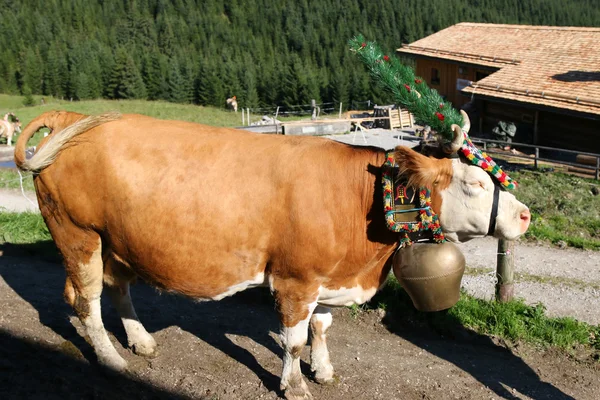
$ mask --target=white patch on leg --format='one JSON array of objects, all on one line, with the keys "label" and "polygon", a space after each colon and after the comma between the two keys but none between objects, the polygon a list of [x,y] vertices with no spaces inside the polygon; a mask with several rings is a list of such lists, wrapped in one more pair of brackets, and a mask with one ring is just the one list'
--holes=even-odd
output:
[{"label": "white patch on leg", "polygon": [[330,360],[329,353],[326,341],[326,332],[332,324],[332,315],[329,308],[318,306],[313,313],[311,320],[312,341],[311,348],[311,369],[315,374],[315,379],[320,383],[331,382],[334,378],[334,370]]},{"label": "white patch on leg", "polygon": [[123,324],[126,331],[129,347],[133,348],[136,354],[147,356],[152,355],[155,351],[157,345],[155,340],[146,330],[139,320],[132,303],[129,288],[129,284],[124,285],[125,292],[123,295],[118,288],[109,288],[109,292],[114,305],[120,316]]},{"label": "white patch on leg", "polygon": [[127,363],[117,352],[111,342],[103,325],[101,314],[100,295],[101,297],[103,282],[103,263],[101,253],[101,242],[99,238],[98,243],[98,248],[92,254],[88,263],[79,265],[78,275],[81,281],[83,293],[78,294],[88,301],[89,314],[81,320],[91,341],[99,362],[103,365],[118,371],[126,369]]},{"label": "white patch on leg", "polygon": [[127,362],[118,354],[111,342],[103,325],[101,317],[101,313],[100,296],[88,302],[89,304],[89,315],[81,321],[86,328],[86,332],[90,339],[98,359],[101,364],[118,371],[126,370]]},{"label": "white patch on leg", "polygon": [[281,389],[286,391],[286,398],[305,398],[303,396],[310,398],[312,397],[302,376],[300,365],[300,354],[293,355],[291,351],[303,348],[307,342],[309,322],[314,311],[317,306],[316,301],[308,306],[308,317],[292,327],[283,327],[280,336],[284,351],[283,360],[283,370],[281,380]]}]

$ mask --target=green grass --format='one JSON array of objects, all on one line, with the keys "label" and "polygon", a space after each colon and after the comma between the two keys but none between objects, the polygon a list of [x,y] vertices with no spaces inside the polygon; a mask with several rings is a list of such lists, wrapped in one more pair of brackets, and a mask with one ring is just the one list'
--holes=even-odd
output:
[{"label": "green grass", "polygon": [[[0,189],[19,189],[21,184],[19,175],[17,171],[10,169],[0,169]],[[34,188],[32,176],[29,174],[23,173],[23,188],[27,191],[34,191]]]},{"label": "green grass", "polygon": [[528,205],[532,214],[532,221],[528,232],[525,237],[532,240],[548,241],[555,244],[562,241],[569,246],[600,251],[600,195],[594,195],[591,190],[593,186],[599,186],[600,182],[572,175],[557,173],[541,173],[529,171],[521,172],[512,172],[511,176],[519,182],[519,188],[515,193],[518,199]]},{"label": "green grass", "polygon": [[0,244],[10,243],[11,244],[27,244],[51,240],[50,234],[40,214],[31,212],[18,213],[8,212],[0,212]]},{"label": "green grass", "polygon": [[454,330],[464,327],[480,334],[500,337],[513,343],[524,342],[545,346],[549,345],[565,349],[570,349],[580,346],[585,346],[600,350],[600,326],[590,325],[569,317],[554,318],[546,316],[545,307],[541,304],[530,306],[519,299],[504,303],[479,299],[462,292],[458,303],[446,312],[430,313],[419,312],[414,307],[410,298],[395,278],[390,276],[385,287],[371,300],[370,304],[385,305],[386,310],[390,311],[402,320],[401,324],[407,326],[415,324],[433,326],[435,330],[451,335]]}]

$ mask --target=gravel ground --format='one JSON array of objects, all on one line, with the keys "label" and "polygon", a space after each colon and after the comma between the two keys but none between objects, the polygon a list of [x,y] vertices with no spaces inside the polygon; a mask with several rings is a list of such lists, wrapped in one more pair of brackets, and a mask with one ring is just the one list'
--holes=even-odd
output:
[{"label": "gravel ground", "polygon": [[[515,274],[515,296],[522,298],[529,304],[541,302],[547,307],[548,315],[557,316],[571,316],[583,321],[594,324],[600,324],[600,262],[600,253],[569,248],[560,249],[541,244],[517,243],[514,250]],[[497,240],[490,238],[482,238],[461,244],[460,247],[466,258],[468,267],[472,268],[471,273],[463,278],[462,286],[475,296],[488,299],[493,298],[496,279],[495,272],[497,249]]]},{"label": "gravel ground", "polygon": [[30,211],[39,212],[36,195],[32,192],[26,192],[26,198],[20,190],[4,189],[0,189],[0,211],[17,212],[21,212]]}]

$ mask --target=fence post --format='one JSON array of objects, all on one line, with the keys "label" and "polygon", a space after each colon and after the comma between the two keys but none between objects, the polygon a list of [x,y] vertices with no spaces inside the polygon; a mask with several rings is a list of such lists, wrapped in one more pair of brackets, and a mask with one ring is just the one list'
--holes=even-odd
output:
[{"label": "fence post", "polygon": [[535,150],[534,167],[537,171],[538,167],[539,150],[539,148],[536,147]]},{"label": "fence post", "polygon": [[514,241],[511,241],[503,239],[499,239],[498,242],[497,267],[496,300],[500,302],[506,302],[512,300],[514,293],[514,288],[513,284],[514,280]]},{"label": "fence post", "polygon": [[245,126],[245,112],[243,106],[241,110],[242,120],[242,126]]},{"label": "fence post", "polygon": [[340,102],[339,115],[339,119],[341,119],[342,115],[342,102]]},{"label": "fence post", "polygon": [[596,160],[596,165],[595,178],[596,180],[600,180],[600,157],[597,157]]}]

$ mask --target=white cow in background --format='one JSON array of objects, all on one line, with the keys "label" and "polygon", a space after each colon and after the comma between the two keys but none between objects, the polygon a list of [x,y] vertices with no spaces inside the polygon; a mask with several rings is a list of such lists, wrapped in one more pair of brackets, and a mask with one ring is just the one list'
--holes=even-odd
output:
[{"label": "white cow in background", "polygon": [[0,120],[0,137],[4,137],[7,138],[7,145],[10,146],[12,145],[12,138],[15,132],[20,133],[21,131],[21,123],[19,119],[12,113],[8,113],[4,115],[3,120]]},{"label": "white cow in background", "polygon": [[233,109],[236,113],[238,109],[238,104],[235,96],[232,97],[227,99],[226,102],[227,106],[229,109]]}]

